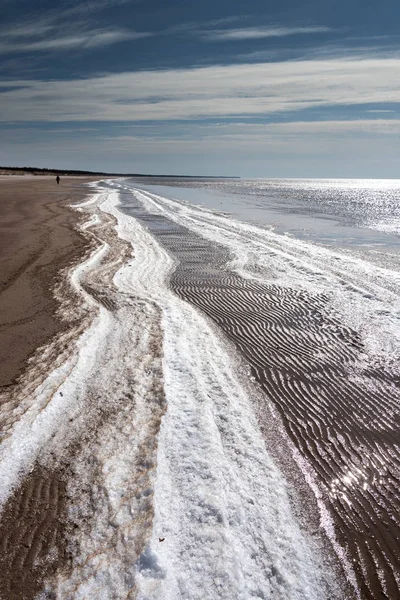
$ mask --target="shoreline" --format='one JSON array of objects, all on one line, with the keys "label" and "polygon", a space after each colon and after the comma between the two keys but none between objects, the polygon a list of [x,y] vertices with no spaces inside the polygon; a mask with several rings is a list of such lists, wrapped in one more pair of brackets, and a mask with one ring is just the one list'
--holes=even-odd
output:
[{"label": "shoreline", "polygon": [[54,287],[62,270],[76,261],[87,252],[91,242],[75,227],[82,216],[68,206],[85,198],[91,191],[83,184],[99,180],[92,178],[64,177],[58,187],[53,177],[25,176],[20,177],[0,176],[0,275],[0,361],[3,366],[0,376],[0,389],[13,385],[26,368],[27,362],[37,349],[47,343],[68,325],[57,316],[58,303],[54,294]]},{"label": "shoreline", "polygon": [[[233,555],[250,562],[243,575],[244,589],[253,582],[254,572],[269,588],[268,569],[276,568],[268,550],[289,563],[283,568],[312,590],[312,597],[351,598],[354,593],[379,598],[384,576],[392,589],[390,555],[379,573],[372,564],[380,550],[368,547],[369,530],[355,529],[355,524],[373,521],[377,511],[367,495],[378,487],[371,468],[371,481],[364,477],[363,488],[340,479],[354,463],[365,402],[374,407],[375,393],[364,386],[376,376],[368,369],[351,380],[363,343],[326,309],[327,298],[242,275],[233,269],[229,251],[233,242],[249,244],[250,240],[222,221],[217,244],[215,226],[222,218],[174,202],[114,180],[101,181],[89,191],[80,181],[69,181],[62,191],[46,179],[46,192],[26,207],[27,187],[18,195],[8,234],[17,251],[9,250],[7,266],[21,264],[21,273],[8,280],[15,299],[22,288],[28,308],[43,300],[42,310],[50,323],[58,320],[61,326],[38,351],[15,386],[3,386],[2,418],[5,424],[0,467],[2,513],[0,533],[4,540],[3,577],[7,599],[30,580],[23,598],[32,598],[42,589],[63,590],[69,594],[87,584],[95,591],[111,567],[115,572],[108,584],[119,580],[125,595],[126,564],[135,564],[135,581],[144,594],[148,581],[163,595],[176,581],[196,578],[190,563],[183,565],[182,548],[188,548],[217,594],[216,578],[228,581],[232,595],[240,589],[228,574],[239,568]],[[371,531],[379,543],[394,548],[395,526],[383,533],[379,524]],[[379,431],[364,424],[363,449],[381,441]],[[379,396],[390,402],[389,379],[379,376]],[[29,317],[8,326],[35,328],[39,321]],[[36,564],[40,553],[49,561],[45,574],[38,573]],[[220,565],[214,565],[209,556],[221,551],[228,552]],[[283,581],[276,582],[278,593],[292,594]],[[132,541],[115,549],[116,539]],[[100,567],[94,558],[100,551],[104,559]],[[234,518],[246,506],[245,519]],[[157,568],[148,568],[148,552]],[[165,570],[165,581],[159,581],[158,570]],[[53,293],[57,310],[47,299]],[[36,236],[23,235],[35,227]],[[28,253],[36,243],[38,254]]]},{"label": "shoreline", "polygon": [[[275,589],[279,597],[293,597],[299,588],[310,598],[341,598],[329,567],[320,559],[316,531],[304,532],[294,499],[269,453],[250,398],[251,380],[244,385],[237,361],[227,360],[225,335],[170,288],[170,276],[176,265],[170,256],[140,223],[117,208],[122,186],[105,184],[95,191],[93,200],[81,203],[76,214],[81,225],[96,242],[78,265],[65,269],[73,297],[77,291],[92,315],[71,342],[68,332],[56,336],[56,352],[39,357],[42,368],[40,386],[31,362],[29,374],[33,380],[30,390],[21,384],[20,394],[3,406],[8,428],[2,451],[3,498],[2,531],[6,530],[2,585],[6,598],[34,598],[41,591],[71,598],[89,588],[94,598],[99,588],[117,598],[127,597],[132,587],[126,579],[134,564],[134,583],[144,594],[149,585],[154,592],[149,597],[178,597],[178,589],[186,585],[186,597],[195,597],[199,589],[208,589],[210,598],[219,598],[229,588],[230,598],[253,589]],[[270,572],[282,570],[287,576],[270,579]],[[216,563],[212,557],[218,553],[224,559]]]},{"label": "shoreline", "polygon": [[[0,374],[1,414],[4,443],[9,435],[9,414],[28,410],[30,395],[45,377],[50,364],[54,364],[62,354],[61,348],[53,348],[53,354],[43,359],[43,366],[38,369],[39,349],[44,348],[44,355],[63,338],[67,346],[72,344],[74,336],[79,329],[79,316],[63,314],[62,305],[65,300],[62,295],[64,277],[74,264],[80,263],[93,247],[93,240],[84,234],[79,225],[83,216],[69,206],[90,197],[92,191],[85,184],[99,179],[76,177],[64,177],[58,187],[54,177],[25,176],[0,176],[0,319],[0,360],[3,368]],[[21,598],[32,600],[42,589],[43,578],[50,576],[68,563],[67,534],[67,482],[70,476],[70,468],[64,456],[54,465],[43,465],[35,461],[29,473],[23,477],[1,509],[0,524],[1,554],[0,597],[6,599]],[[20,399],[27,395],[27,405]],[[73,448],[68,455],[73,458],[75,452]]]},{"label": "shoreline", "polygon": [[[393,490],[396,486],[398,462],[392,452],[396,447],[396,406],[398,395],[394,385],[398,379],[390,371],[381,372],[365,361],[365,346],[356,331],[342,323],[338,314],[328,303],[329,297],[318,292],[315,284],[309,292],[292,284],[282,286],[271,278],[275,239],[273,234],[252,228],[253,242],[248,234],[249,227],[197,207],[141,190],[133,190],[136,201],[128,200],[122,211],[142,221],[179,262],[171,280],[171,286],[179,296],[199,308],[212,319],[234,343],[251,367],[252,375],[273,402],[284,423],[287,434],[295,448],[298,462],[321,507],[321,522],[346,571],[349,580],[363,597],[380,598],[387,590],[391,598],[399,591],[396,574],[398,528],[397,513],[393,511]],[[253,276],[249,278],[243,266],[248,255],[262,256],[265,251],[265,269],[250,271]],[[238,268],[225,270],[227,250],[231,250]],[[286,255],[276,268],[286,267],[290,262]],[[384,498],[385,505],[377,509],[378,499]],[[378,447],[381,452],[379,464],[375,454]],[[279,238],[278,257],[282,255],[280,244],[284,238]],[[383,405],[389,408],[384,414],[381,409]]]}]

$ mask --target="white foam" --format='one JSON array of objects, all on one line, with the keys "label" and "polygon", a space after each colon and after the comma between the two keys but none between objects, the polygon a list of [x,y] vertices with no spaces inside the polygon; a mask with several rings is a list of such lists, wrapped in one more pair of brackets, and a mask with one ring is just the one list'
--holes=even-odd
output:
[{"label": "white foam", "polygon": [[381,231],[390,234],[400,235],[400,221],[399,217],[389,217],[384,220],[375,221],[367,226],[370,229]]},{"label": "white foam", "polygon": [[312,545],[301,533],[291,511],[285,482],[267,453],[253,410],[226,354],[226,347],[203,318],[191,307],[171,298],[164,310],[164,326],[165,332],[164,355],[165,388],[168,410],[163,420],[159,443],[153,535],[143,559],[138,563],[140,598],[190,599],[217,598],[316,598],[329,597],[324,580],[323,568],[312,549]]},{"label": "white foam", "polygon": [[106,202],[101,206],[118,218],[118,235],[132,241],[136,259],[131,269],[121,269],[114,279],[121,292],[138,294],[151,299],[161,308],[163,314],[165,395],[168,409],[163,419],[159,441],[154,502],[155,512],[152,538],[136,564],[139,598],[294,598],[328,598],[328,580],[310,542],[300,531],[291,511],[284,480],[268,455],[249,399],[237,378],[225,345],[204,317],[169,291],[165,281],[173,262],[149,233],[134,220]]},{"label": "white foam", "polygon": [[[161,313],[156,301],[165,286],[165,280],[173,263],[167,253],[149,239],[142,239],[141,230],[132,219],[125,218],[117,212],[118,195],[112,191],[99,196],[102,210],[121,218],[118,227],[119,237],[133,241],[134,257],[115,273],[115,282],[119,291],[119,304],[113,312],[112,328],[107,340],[107,346],[98,350],[96,376],[89,381],[91,395],[104,398],[105,403],[114,402],[117,408],[115,417],[103,426],[95,447],[84,452],[76,468],[75,479],[68,485],[74,501],[70,508],[72,520],[85,519],[86,526],[74,540],[74,556],[72,572],[66,576],[59,574],[56,581],[48,584],[49,589],[56,590],[58,598],[125,598],[135,585],[137,553],[147,533],[155,475],[154,468],[156,441],[154,434],[154,420],[159,419],[164,409],[163,377],[160,348],[162,342]],[[94,461],[98,472],[95,483],[96,506],[94,513],[90,506],[90,500],[82,491]]]}]

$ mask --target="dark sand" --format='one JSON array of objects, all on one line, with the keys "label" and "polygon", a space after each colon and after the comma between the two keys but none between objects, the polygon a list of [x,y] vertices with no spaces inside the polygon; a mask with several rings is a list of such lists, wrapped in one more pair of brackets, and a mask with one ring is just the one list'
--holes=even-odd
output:
[{"label": "dark sand", "polygon": [[0,524],[0,599],[5,600],[22,599],[26,600],[35,598],[42,588],[43,580],[51,575],[61,566],[66,564],[68,559],[65,531],[67,522],[66,507],[66,484],[63,474],[36,467],[6,504],[1,515]]},{"label": "dark sand", "polygon": [[[94,180],[90,178],[63,178],[58,187],[54,177],[0,177],[0,364],[0,387],[12,394],[13,385],[24,371],[27,361],[34,352],[67,326],[57,315],[57,302],[52,292],[60,270],[78,259],[89,248],[89,241],[75,229],[80,214],[69,208],[70,204],[84,199],[90,190],[84,183]],[[46,470],[37,466],[4,506],[0,518],[0,599],[33,599],[40,591],[44,580],[67,561],[65,534],[65,473]]]},{"label": "dark sand", "polygon": [[26,362],[36,349],[44,344],[61,329],[64,325],[56,315],[57,304],[52,291],[58,272],[85,251],[88,241],[73,228],[80,215],[67,206],[82,199],[88,194],[88,187],[82,183],[94,180],[89,178],[62,178],[59,187],[53,177],[9,177],[0,177],[0,363],[2,367],[0,373],[0,387],[12,384],[23,371]]}]

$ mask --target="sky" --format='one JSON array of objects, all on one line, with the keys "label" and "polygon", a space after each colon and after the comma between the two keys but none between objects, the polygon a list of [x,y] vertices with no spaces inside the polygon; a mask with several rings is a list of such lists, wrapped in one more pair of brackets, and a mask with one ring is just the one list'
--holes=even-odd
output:
[{"label": "sky", "polygon": [[84,169],[131,173],[260,177],[400,178],[400,4],[399,0],[99,0],[0,0],[0,165]]}]

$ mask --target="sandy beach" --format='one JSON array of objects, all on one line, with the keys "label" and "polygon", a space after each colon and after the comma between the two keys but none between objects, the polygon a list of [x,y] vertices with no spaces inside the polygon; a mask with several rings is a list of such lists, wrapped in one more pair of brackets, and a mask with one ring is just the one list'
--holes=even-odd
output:
[{"label": "sandy beach", "polygon": [[[56,184],[55,177],[37,176],[4,176],[0,177],[0,359],[1,366],[0,383],[2,398],[8,400],[17,394],[17,382],[27,369],[27,362],[34,353],[72,325],[58,314],[59,303],[53,293],[62,270],[80,260],[90,248],[90,240],[79,233],[76,226],[81,216],[68,205],[83,200],[88,194],[86,183],[94,179],[63,177],[60,186]],[[47,553],[54,544],[63,546],[65,498],[65,484],[58,474],[38,468],[32,472],[3,508],[0,520],[1,553],[0,598],[33,598],[40,588],[43,578],[58,566],[63,557],[62,551],[55,559],[46,562]],[[43,564],[34,564],[41,551],[45,559]],[[7,411],[3,405],[2,424]]]},{"label": "sandy beach", "polygon": [[0,376],[0,386],[11,385],[21,373],[27,360],[36,349],[46,343],[64,325],[56,315],[57,305],[52,291],[57,275],[61,270],[78,259],[86,250],[89,242],[75,229],[78,215],[67,206],[82,199],[88,194],[88,189],[83,184],[94,179],[63,177],[60,186],[56,184],[55,177],[37,176],[0,176],[0,361],[2,365]]},{"label": "sandy beach", "polygon": [[339,275],[331,251],[234,219],[224,213],[142,189],[132,180],[105,180],[87,188],[84,180],[64,179],[58,187],[54,180],[30,178],[3,182],[4,248],[2,270],[4,274],[2,344],[4,365],[0,420],[4,437],[0,449],[0,537],[2,541],[0,588],[2,598],[127,598],[213,600],[258,597],[298,600],[345,600],[394,597],[397,592],[397,552],[395,427],[397,392],[392,371],[377,370],[368,362],[363,338],[342,320],[321,289],[325,280],[333,289],[338,276],[341,290],[369,298],[362,281],[367,264],[342,255]]},{"label": "sandy beach", "polygon": [[[256,411],[258,392],[251,383],[241,357],[209,319],[179,295],[180,270],[170,282],[176,264],[172,257],[142,225],[119,209],[119,199],[131,193],[116,181],[93,188],[86,200],[83,184],[74,179],[57,188],[52,180],[34,180],[4,182],[15,251],[8,250],[6,280],[20,302],[7,314],[5,332],[14,344],[2,393],[0,482],[2,558],[0,584],[2,598],[35,598],[41,592],[45,597],[72,598],[201,597],[206,586],[208,598],[249,596],[258,589],[273,589],[277,598],[339,598],[348,585],[323,533],[318,530],[318,508],[298,469],[290,459],[285,475],[279,470],[267,448]],[[194,242],[191,264],[199,267],[205,255],[211,266],[228,258],[194,240],[179,239],[182,250]],[[279,432],[279,418],[270,416],[268,427],[279,453],[289,456],[289,448]],[[285,477],[294,477],[298,483],[295,503]],[[35,191],[35,207],[27,211],[25,197]],[[291,575],[282,578],[272,575],[278,568]],[[149,228],[162,223],[150,215]],[[78,202],[73,214],[66,205]],[[30,340],[21,350],[21,339]],[[190,267],[187,282],[191,288]]]},{"label": "sandy beach", "polygon": [[62,1],[4,0],[1,4],[0,45],[0,393],[0,600],[400,600],[400,106],[399,1],[371,2],[340,0],[333,2],[202,2],[170,0],[66,0]]}]

